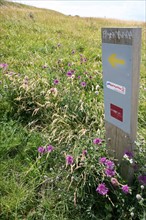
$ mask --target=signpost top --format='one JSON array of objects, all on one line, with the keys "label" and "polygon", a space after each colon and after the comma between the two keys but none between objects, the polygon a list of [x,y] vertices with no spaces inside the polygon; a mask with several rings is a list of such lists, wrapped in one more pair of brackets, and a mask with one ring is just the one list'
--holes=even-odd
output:
[{"label": "signpost top", "polygon": [[120,44],[128,45],[132,45],[135,38],[137,34],[142,29],[140,28],[102,28],[102,43]]}]

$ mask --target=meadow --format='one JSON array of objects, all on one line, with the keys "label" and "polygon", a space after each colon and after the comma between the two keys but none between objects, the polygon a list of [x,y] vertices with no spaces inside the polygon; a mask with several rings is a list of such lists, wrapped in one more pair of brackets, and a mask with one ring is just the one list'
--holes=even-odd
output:
[{"label": "meadow", "polygon": [[[123,21],[111,19],[93,18],[82,18],[78,16],[66,16],[60,13],[50,10],[36,8],[0,0],[0,163],[0,219],[5,220],[108,220],[142,220],[146,219],[146,166],[145,162],[146,156],[146,101],[145,97],[146,91],[145,79],[146,75],[146,55],[145,51],[146,45],[146,23],[142,22]],[[135,167],[133,183],[129,185],[120,175],[120,165],[115,163],[115,159],[109,157],[105,140],[103,93],[101,49],[101,27],[142,27],[142,33],[140,83],[138,122],[138,127],[135,156],[128,154],[122,158]]]}]

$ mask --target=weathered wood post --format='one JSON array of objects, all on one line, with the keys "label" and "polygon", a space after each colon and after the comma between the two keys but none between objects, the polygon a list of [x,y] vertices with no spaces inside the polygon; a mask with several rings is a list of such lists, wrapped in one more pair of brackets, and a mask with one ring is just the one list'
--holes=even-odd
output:
[{"label": "weathered wood post", "polygon": [[[140,50],[141,46],[141,28],[102,28],[102,51],[103,73],[104,95],[105,116],[105,120],[106,136],[107,146],[109,150],[109,154],[113,156],[121,163],[124,152],[127,151],[134,153],[135,144],[137,128],[138,97],[139,93]],[[124,178],[131,182],[133,174],[133,170],[132,167],[122,164],[121,165],[121,173]]]}]

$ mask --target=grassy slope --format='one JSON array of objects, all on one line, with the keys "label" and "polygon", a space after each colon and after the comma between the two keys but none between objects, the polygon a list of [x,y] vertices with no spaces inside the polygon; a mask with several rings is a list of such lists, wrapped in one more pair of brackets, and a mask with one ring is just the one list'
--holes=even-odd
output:
[{"label": "grassy slope", "polygon": [[[64,90],[66,83],[65,78],[61,79],[60,72],[61,67],[64,72],[68,70],[67,63],[73,62],[79,76],[84,71],[88,71],[93,78],[92,86],[89,88],[97,86],[97,81],[102,89],[101,44],[101,27],[110,26],[133,27],[137,26],[142,27],[143,33],[142,50],[140,100],[139,123],[139,140],[145,139],[145,113],[144,92],[145,68],[146,68],[144,47],[146,47],[144,40],[145,32],[145,23],[127,22],[109,19],[82,18],[78,17],[65,16],[54,11],[34,8],[18,4],[8,3],[0,6],[0,39],[1,43],[0,54],[0,63],[9,63],[9,70],[31,78],[41,77],[50,80],[50,74],[52,74],[52,80],[59,76]],[[24,126],[15,119],[10,120],[6,120],[3,113],[1,120],[1,150],[2,160],[0,184],[1,192],[1,207],[2,219],[42,219],[43,214],[45,219],[58,219],[58,215],[61,219],[68,219],[60,216],[64,215],[58,212],[59,206],[64,208],[64,204],[60,203],[54,212],[52,211],[55,207],[54,200],[50,198],[50,203],[43,195],[43,188],[40,189],[42,178],[42,171],[35,167],[36,148],[40,145],[46,144],[47,141],[56,138],[56,145],[60,143],[59,131],[55,131],[54,123],[49,128],[43,124],[41,129],[45,129],[39,133],[35,127],[28,128],[28,126]],[[94,98],[91,93],[92,101],[89,102],[89,110],[87,107],[86,118],[87,123],[82,121],[77,123],[77,128],[81,131],[89,128],[93,133],[100,135],[104,135],[103,118],[103,95],[101,90],[99,99]],[[65,138],[69,137],[67,143],[72,140],[70,136],[77,138],[70,127],[65,128],[58,115],[60,125],[67,132]],[[83,67],[79,62],[80,54],[83,54],[88,59],[88,63]],[[59,59],[63,64],[59,69],[57,65]],[[54,132],[51,138],[49,132],[51,128]],[[49,68],[46,70],[41,67],[46,64]],[[77,51],[72,58],[72,50]],[[90,93],[87,91],[86,98],[87,100]],[[52,118],[47,120],[51,123]],[[96,133],[96,128],[98,128],[98,132]],[[60,48],[57,44],[61,44]],[[94,75],[98,72],[98,76]],[[65,210],[61,212],[65,214]],[[92,134],[89,131],[89,136]],[[50,83],[53,87],[52,81]],[[86,80],[85,76],[83,79]]]}]

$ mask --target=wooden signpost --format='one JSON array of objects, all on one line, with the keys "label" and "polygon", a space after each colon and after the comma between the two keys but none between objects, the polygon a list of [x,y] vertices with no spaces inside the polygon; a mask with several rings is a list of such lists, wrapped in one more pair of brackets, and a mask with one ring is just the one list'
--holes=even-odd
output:
[{"label": "wooden signpost", "polygon": [[[141,48],[141,28],[102,28],[102,51],[103,73],[104,95],[105,117],[106,139],[110,155],[117,159],[120,164],[126,150],[127,151],[134,153],[135,144],[137,128],[138,97],[139,93],[140,50]],[[132,178],[132,168],[123,165],[121,173],[124,177],[130,181]]]}]

